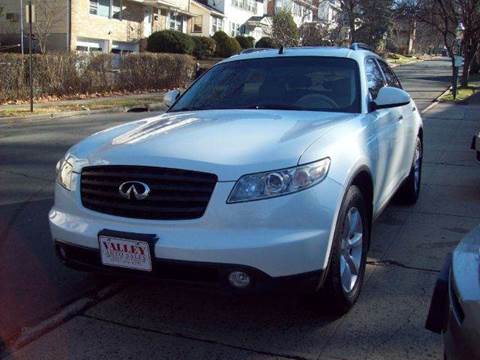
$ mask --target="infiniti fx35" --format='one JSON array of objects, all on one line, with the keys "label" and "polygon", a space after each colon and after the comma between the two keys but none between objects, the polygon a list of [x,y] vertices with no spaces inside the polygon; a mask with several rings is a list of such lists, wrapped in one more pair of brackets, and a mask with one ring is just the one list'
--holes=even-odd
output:
[{"label": "infiniti fx35", "polygon": [[358,298],[363,281],[372,224],[395,194],[405,202],[414,204],[419,195],[422,163],[422,121],[414,103],[388,65],[375,53],[359,48],[323,48],[319,47],[261,50],[234,56],[220,62],[199,78],[182,94],[173,90],[164,97],[169,108],[165,114],[128,123],[94,134],[72,147],[58,163],[54,205],[49,214],[50,227],[58,256],[70,267],[147,275],[171,279],[216,283],[241,291],[297,284],[310,288],[314,294],[327,293],[338,312],[347,312]]}]

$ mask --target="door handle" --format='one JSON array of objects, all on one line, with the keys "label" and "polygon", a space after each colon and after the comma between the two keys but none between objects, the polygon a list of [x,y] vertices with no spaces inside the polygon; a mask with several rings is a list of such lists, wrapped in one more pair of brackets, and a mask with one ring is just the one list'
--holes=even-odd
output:
[{"label": "door handle", "polygon": [[412,111],[415,112],[417,110],[416,107],[412,107]]},{"label": "door handle", "polygon": [[403,114],[402,116],[401,114],[398,118],[398,121],[402,121],[404,118]]}]

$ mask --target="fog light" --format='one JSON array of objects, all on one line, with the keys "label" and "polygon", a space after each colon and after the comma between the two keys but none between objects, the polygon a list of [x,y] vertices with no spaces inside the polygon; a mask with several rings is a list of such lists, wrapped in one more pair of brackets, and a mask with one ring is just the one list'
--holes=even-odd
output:
[{"label": "fog light", "polygon": [[250,276],[246,273],[242,271],[234,271],[230,273],[228,278],[231,285],[237,288],[244,288],[250,285],[251,279],[250,281]]}]

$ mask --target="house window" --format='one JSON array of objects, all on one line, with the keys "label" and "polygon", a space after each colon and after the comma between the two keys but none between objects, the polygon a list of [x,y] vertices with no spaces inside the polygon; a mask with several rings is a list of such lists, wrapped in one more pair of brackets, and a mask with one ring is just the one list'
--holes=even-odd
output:
[{"label": "house window", "polygon": [[213,34],[218,31],[224,30],[223,29],[223,20],[222,18],[214,17],[212,15],[211,20],[212,24],[212,28],[211,30]]},{"label": "house window", "polygon": [[256,8],[257,4],[256,5],[256,0],[232,0],[232,5],[239,8],[252,12],[256,12]]},{"label": "house window", "polygon": [[240,34],[240,25],[232,22],[230,23],[231,27],[230,28],[231,36],[234,37]]},{"label": "house window", "polygon": [[120,19],[121,20],[124,7],[122,3],[123,0],[90,0],[90,5],[89,12],[90,14],[110,18]]},{"label": "house window", "polygon": [[169,29],[178,31],[183,32],[183,16],[178,14],[179,13],[171,12],[169,14]]},{"label": "house window", "polygon": [[203,21],[203,16],[197,16],[192,19],[192,32],[195,33],[202,33]]},{"label": "house window", "polygon": [[11,22],[15,22],[13,23],[19,22],[20,16],[18,13],[6,13],[6,20],[10,21]]},{"label": "house window", "polygon": [[118,19],[121,20],[122,18],[122,0],[113,0],[112,3],[112,18]]}]

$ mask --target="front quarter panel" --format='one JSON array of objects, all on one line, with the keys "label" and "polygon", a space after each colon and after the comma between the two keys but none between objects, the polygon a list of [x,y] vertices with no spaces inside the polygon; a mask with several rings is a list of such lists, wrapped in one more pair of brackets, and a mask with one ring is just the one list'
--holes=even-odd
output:
[{"label": "front quarter panel", "polygon": [[375,146],[375,139],[367,133],[368,116],[360,115],[353,119],[339,124],[326,136],[313,143],[302,155],[299,160],[299,164],[303,164],[311,162],[327,157],[331,158],[331,163],[328,175],[328,179],[339,184],[342,190],[337,195],[335,203],[330,206],[335,209],[330,231],[327,254],[324,260],[323,268],[327,268],[336,225],[338,216],[345,192],[359,169],[371,169],[371,163],[368,156],[368,146]]}]

